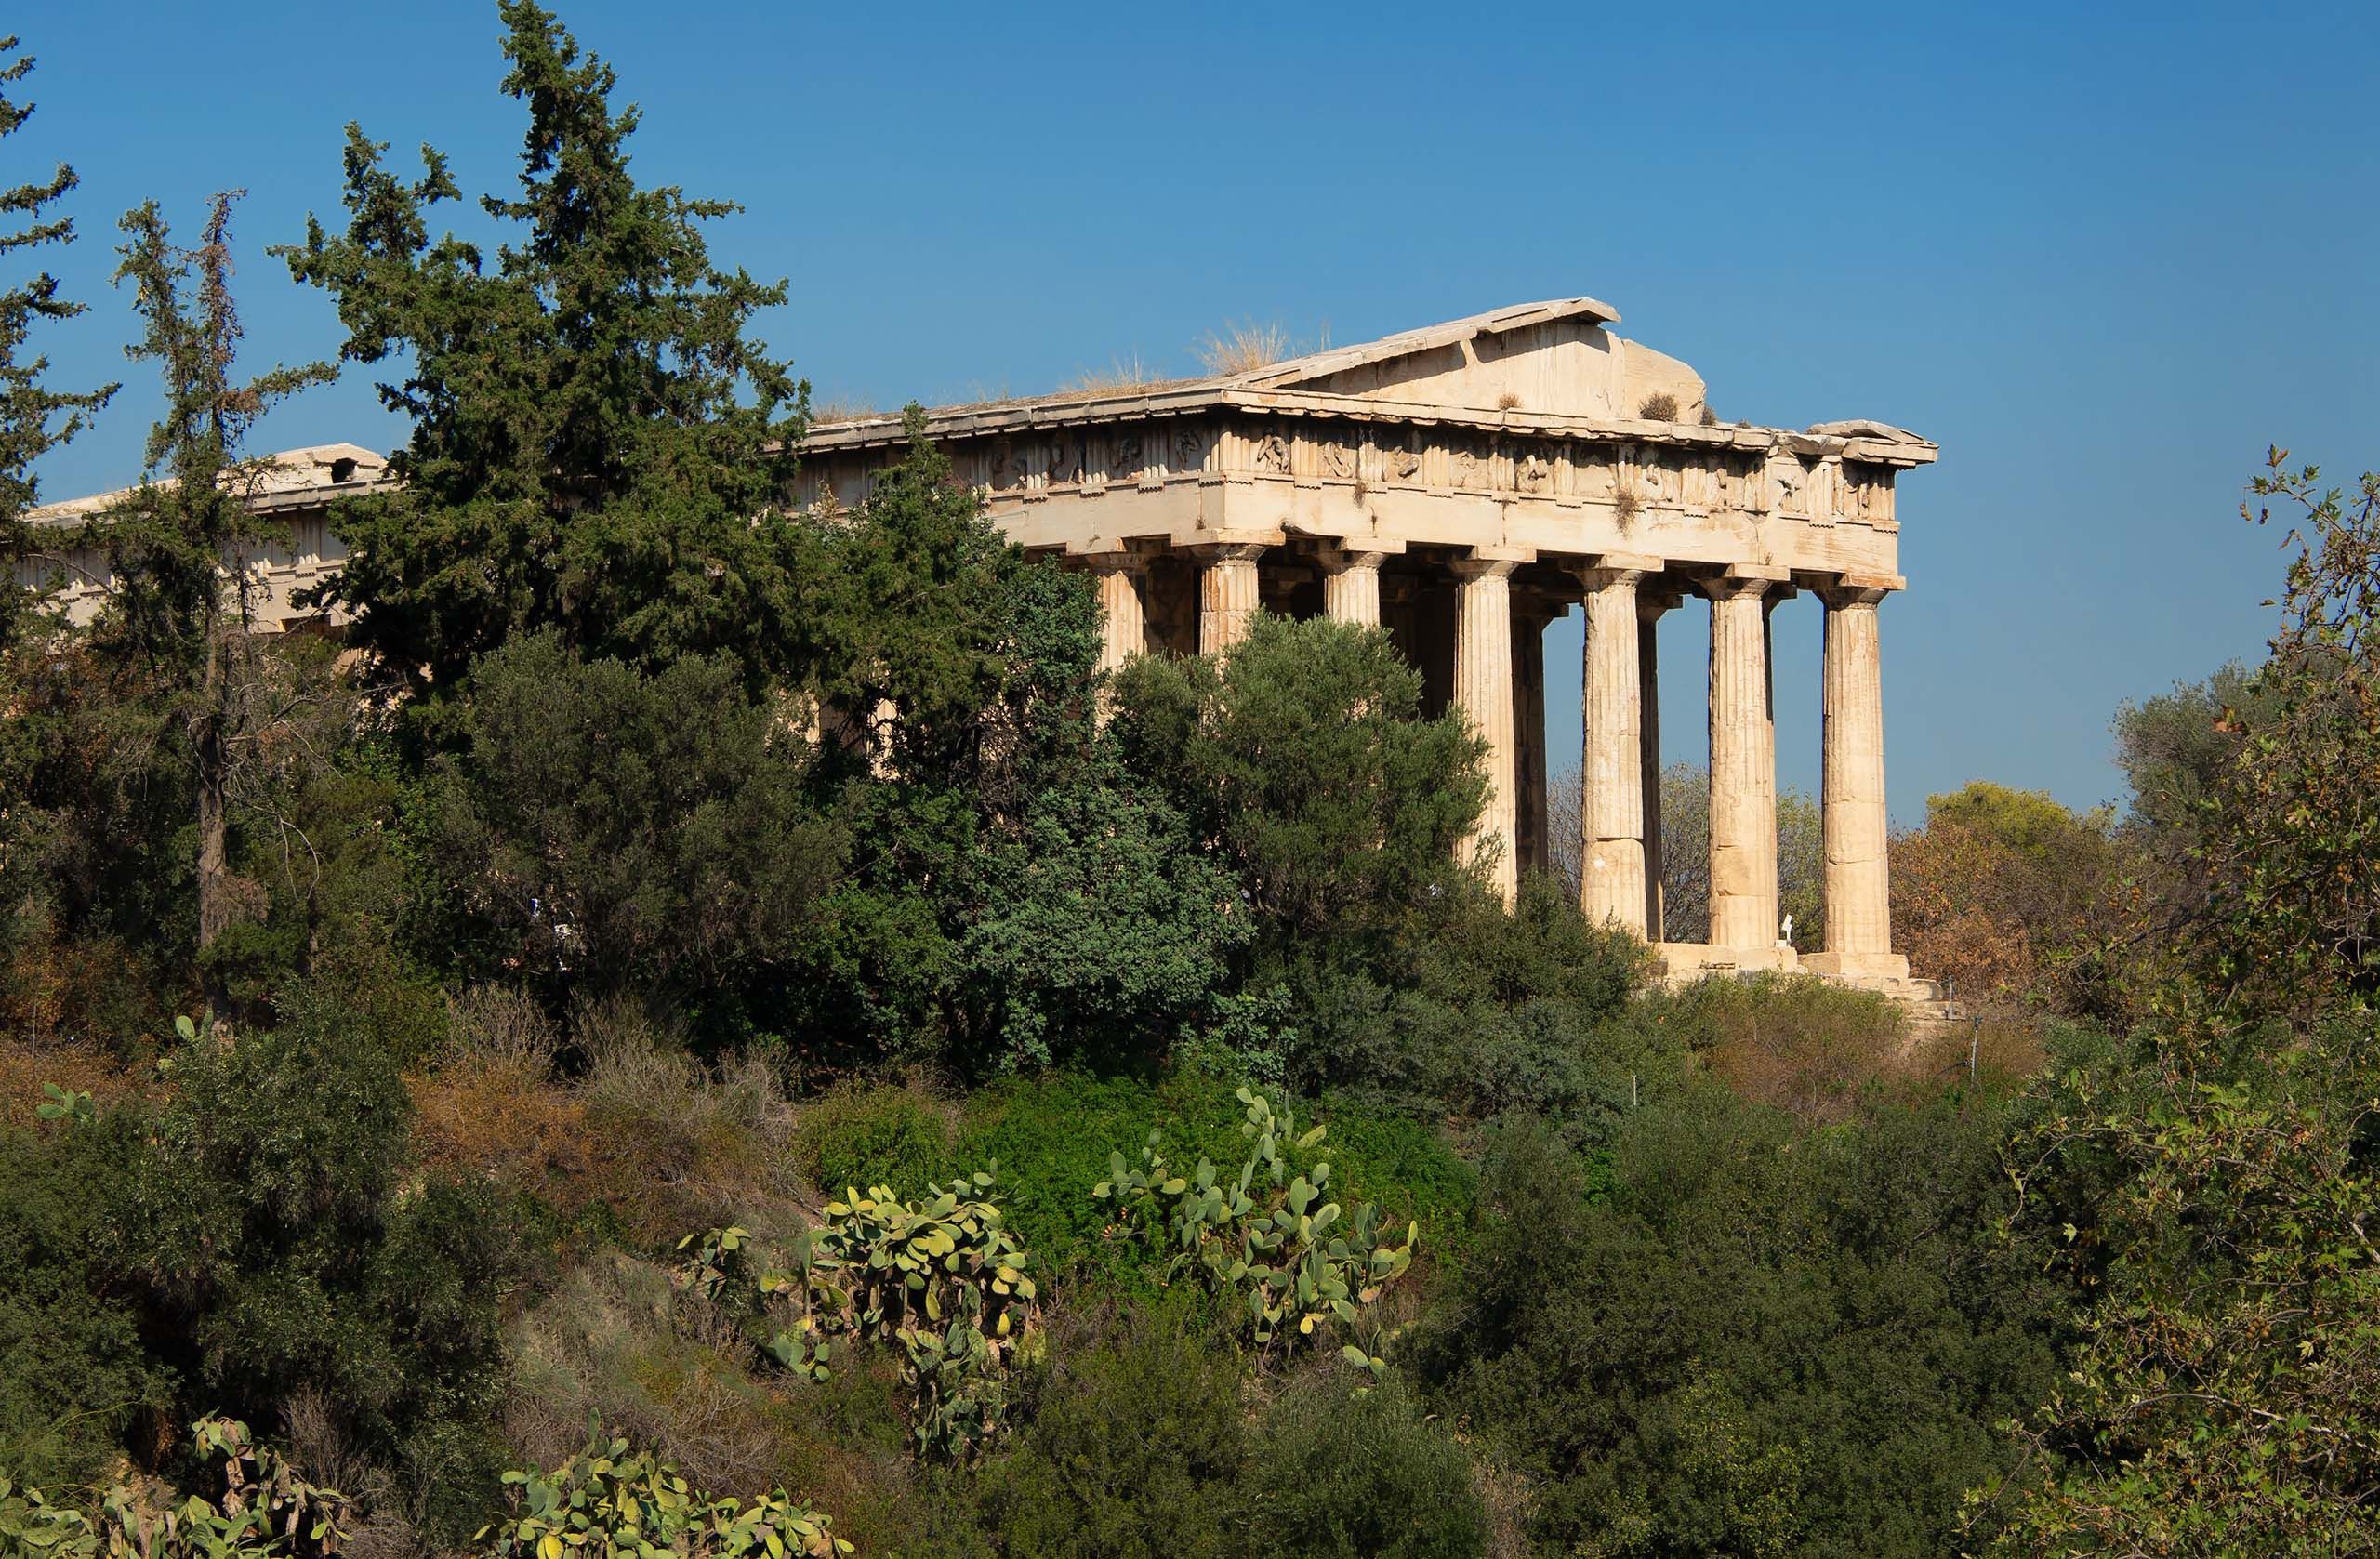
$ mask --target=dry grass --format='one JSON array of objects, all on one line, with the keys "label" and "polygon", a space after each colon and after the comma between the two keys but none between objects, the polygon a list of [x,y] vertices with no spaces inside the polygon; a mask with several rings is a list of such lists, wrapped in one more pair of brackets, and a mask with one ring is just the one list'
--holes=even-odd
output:
[{"label": "dry grass", "polygon": [[868,402],[855,399],[835,398],[813,403],[809,417],[813,425],[850,422],[884,416],[890,415],[885,409]]},{"label": "dry grass", "polygon": [[1645,397],[1638,409],[1639,416],[1643,420],[1667,422],[1676,420],[1680,405],[1675,396],[1668,392],[1660,392]]},{"label": "dry grass", "polygon": [[[886,1349],[848,1354],[825,1383],[810,1384],[755,1372],[753,1345],[728,1315],[693,1295],[678,1292],[663,1266],[613,1252],[575,1271],[524,1315],[512,1339],[519,1383],[505,1407],[506,1435],[537,1466],[555,1466],[583,1445],[588,1416],[675,1460],[684,1476],[709,1494],[749,1498],[782,1484],[836,1514],[838,1533],[857,1540],[895,1531],[908,1483],[901,1454],[906,1439],[897,1367]],[[884,1552],[885,1541],[869,1541],[864,1551]]]},{"label": "dry grass", "polygon": [[476,1060],[524,1071],[540,1079],[549,1071],[562,1046],[560,1033],[540,1005],[524,991],[509,987],[479,985],[449,1000],[449,1058],[454,1061]]},{"label": "dry grass", "polygon": [[733,1221],[767,1234],[806,1222],[787,1147],[793,1116],[780,1078],[762,1058],[741,1057],[714,1071],[691,1056],[630,1006],[613,1005],[581,1011],[573,1026],[584,1070],[575,1082],[555,1081],[534,1055],[469,1052],[429,1074],[407,1079],[416,1110],[416,1148],[431,1169],[484,1177],[537,1196],[572,1219],[600,1204],[628,1242],[665,1249],[688,1232]]},{"label": "dry grass", "polygon": [[36,1109],[44,1100],[43,1084],[53,1084],[64,1090],[89,1093],[99,1107],[143,1091],[146,1086],[142,1075],[124,1066],[98,1047],[82,1041],[40,1042],[11,1037],[0,1039],[0,1125],[27,1128],[37,1124]]},{"label": "dry grass", "polygon": [[1116,357],[1105,369],[1085,369],[1062,388],[1067,390],[1085,393],[1120,393],[1144,389],[1161,381],[1161,377],[1144,364],[1137,352],[1128,357]]},{"label": "dry grass", "polygon": [[1499,410],[1510,410],[1518,409],[1521,404],[1521,398],[1514,391],[1505,391],[1497,398],[1496,406]]},{"label": "dry grass", "polygon": [[1622,491],[1618,495],[1615,504],[1615,516],[1617,524],[1624,531],[1631,526],[1641,511],[1642,500],[1633,491]]},{"label": "dry grass", "polygon": [[1245,321],[1228,324],[1220,332],[1211,332],[1193,350],[1209,373],[1220,377],[1265,368],[1293,356],[1291,341],[1280,324]]}]

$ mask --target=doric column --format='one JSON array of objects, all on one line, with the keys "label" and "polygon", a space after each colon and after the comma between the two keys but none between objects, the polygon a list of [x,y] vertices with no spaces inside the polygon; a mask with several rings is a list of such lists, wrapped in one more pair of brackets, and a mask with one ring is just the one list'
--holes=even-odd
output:
[{"label": "doric column", "polygon": [[1805,963],[1823,972],[1907,977],[1906,960],[1891,953],[1878,606],[1886,589],[1840,585],[1818,591],[1825,605],[1822,799],[1825,863],[1825,950]]},{"label": "doric column", "polygon": [[1774,734],[1766,650],[1767,628],[1762,599],[1771,583],[1758,579],[1714,579],[1700,587],[1711,601],[1710,693],[1710,944],[1715,947],[1771,949],[1778,935],[1778,880],[1776,852]]},{"label": "doric column", "polygon": [[1544,629],[1562,608],[1530,593],[1517,593],[1514,604],[1517,835],[1520,870],[1543,872],[1551,869],[1544,683]]},{"label": "doric column", "polygon": [[1384,556],[1383,552],[1327,548],[1318,555],[1324,573],[1325,614],[1334,622],[1370,627],[1381,626],[1381,566]]},{"label": "doric column", "polygon": [[1665,939],[1664,857],[1662,852],[1662,754],[1659,728],[1658,621],[1661,615],[1680,603],[1674,591],[1640,587],[1637,595],[1638,629],[1637,643],[1641,738],[1641,789],[1644,817],[1646,938],[1657,943]]},{"label": "doric column", "polygon": [[1085,560],[1095,579],[1098,597],[1103,613],[1104,635],[1099,668],[1104,673],[1117,672],[1131,657],[1145,652],[1146,628],[1144,595],[1144,562],[1132,553],[1114,552],[1091,556]]},{"label": "doric column", "polygon": [[1260,607],[1258,561],[1268,548],[1264,543],[1204,544],[1188,549],[1201,562],[1199,654],[1210,655],[1223,654],[1246,636],[1250,621]]},{"label": "doric column", "polygon": [[1580,571],[1586,620],[1582,671],[1581,909],[1595,925],[1614,921],[1641,936],[1647,933],[1638,585],[1646,574],[1637,567],[1603,567]]},{"label": "doric column", "polygon": [[1517,827],[1513,633],[1510,580],[1516,560],[1474,557],[1451,564],[1460,584],[1456,628],[1454,696],[1488,746],[1486,763],[1489,793],[1471,846],[1473,860],[1490,856],[1489,881],[1507,904],[1513,901],[1517,886]]}]

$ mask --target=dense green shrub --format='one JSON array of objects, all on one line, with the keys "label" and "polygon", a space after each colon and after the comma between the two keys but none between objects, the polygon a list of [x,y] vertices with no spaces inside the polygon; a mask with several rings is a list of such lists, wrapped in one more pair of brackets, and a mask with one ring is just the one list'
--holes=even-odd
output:
[{"label": "dense green shrub", "polygon": [[731,660],[683,659],[648,675],[616,660],[580,661],[549,634],[514,641],[478,662],[457,720],[459,752],[438,772],[430,848],[441,880],[453,886],[460,951],[469,970],[598,994],[622,988],[690,994],[715,1007],[780,974],[788,965],[814,903],[832,882],[843,847],[838,826],[814,810],[806,794],[808,753],[774,701],[747,694]]},{"label": "dense green shrub", "polygon": [[1239,1500],[1248,1553],[1288,1559],[1475,1559],[1488,1552],[1488,1521],[1466,1453],[1439,1429],[1424,1421],[1399,1387],[1356,1387],[1348,1374],[1335,1374],[1299,1384],[1276,1403],[1255,1437]]},{"label": "dense green shrub", "polygon": [[2007,1196],[1996,1153],[2006,1115],[1952,1104],[1876,1109],[1858,1124],[1804,1133],[1781,1114],[1706,1084],[1648,1101],[1612,1133],[1600,1176],[1551,1130],[1518,1124],[1498,1135],[1483,1191],[1483,1226],[1471,1258],[1427,1323],[1415,1354],[1446,1410],[1465,1414],[1499,1460],[1536,1483],[1536,1536],[1557,1548],[1594,1539],[1615,1555],[1737,1552],[1757,1534],[1778,1554],[1933,1555],[1957,1545],[1961,1489],[2007,1469],[2016,1453],[1990,1427],[2034,1402],[2055,1374],[2065,1301],[2034,1256],[2002,1249],[1990,1224]]},{"label": "dense green shrub", "polygon": [[116,1282],[138,1299],[151,1349],[191,1393],[252,1420],[271,1422],[300,1390],[319,1394],[360,1453],[400,1469],[430,1493],[433,1524],[462,1520],[498,1469],[489,1426],[507,1377],[498,1308],[520,1266],[513,1220],[502,1199],[482,1184],[416,1176],[408,1156],[409,1097],[384,1044],[332,1011],[314,1011],[275,1032],[238,1037],[196,1029],[169,1061],[175,1093],[144,1125],[145,1144],[127,1169],[120,1220],[100,1243]]},{"label": "dense green shrub", "polygon": [[1094,1345],[1058,1350],[1030,1424],[1010,1454],[984,1467],[976,1484],[977,1517],[1009,1552],[1059,1559],[1217,1559],[1248,1552],[1244,1536],[1230,1518],[1244,1456],[1242,1362],[1235,1349],[1201,1333],[1175,1306],[1123,1313]]},{"label": "dense green shrub", "polygon": [[65,1119],[37,1132],[0,1128],[0,1470],[20,1482],[56,1491],[92,1481],[140,1409],[163,1407],[169,1382],[139,1345],[138,1311],[112,1286],[98,1259],[99,1238],[116,1215],[124,1173],[140,1146],[126,1118],[101,1121]]}]

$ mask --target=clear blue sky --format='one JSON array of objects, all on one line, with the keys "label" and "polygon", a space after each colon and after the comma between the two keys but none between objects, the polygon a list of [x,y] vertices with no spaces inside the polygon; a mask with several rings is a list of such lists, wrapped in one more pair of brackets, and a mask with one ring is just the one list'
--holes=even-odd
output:
[{"label": "clear blue sky", "polygon": [[[1045,389],[1125,353],[1181,372],[1207,329],[1247,317],[1346,342],[1528,298],[1590,294],[1618,307],[1625,332],[1697,365],[1723,416],[1782,424],[1875,416],[1938,440],[1941,464],[1902,482],[1905,595],[1885,606],[1888,765],[1896,819],[1917,822],[1926,795],[1982,775],[2088,804],[2118,794],[2106,725],[2113,707],[2261,650],[2280,556],[2236,516],[2241,486],[2274,439],[2345,475],[2380,459],[2375,133],[2367,76],[2380,36],[2374,7],[2016,7],[1814,11],[1806,7],[892,7],[583,1],[562,12],[646,109],[639,171],[749,208],[715,231],[717,252],[794,288],[766,334],[827,395],[888,403]],[[66,380],[119,377],[129,310],[105,285],[115,216],[149,195],[192,228],[209,191],[237,185],[251,363],[329,354],[333,316],[261,251],[337,210],[341,126],[450,152],[467,192],[509,180],[521,110],[498,97],[493,3],[242,4],[124,3],[20,10],[40,113],[7,144],[9,182],[60,156],[78,165],[83,240],[60,269],[95,311],[48,343]],[[1778,615],[1779,771],[1788,786],[1817,786],[1818,607],[1805,597]],[[100,428],[43,470],[51,497],[128,480],[155,396],[137,381]],[[403,439],[360,377],[277,412],[256,447]],[[1690,607],[1664,627],[1664,729],[1673,759],[1700,758],[1700,628]],[[1577,618],[1550,637],[1555,761],[1576,756]]]}]

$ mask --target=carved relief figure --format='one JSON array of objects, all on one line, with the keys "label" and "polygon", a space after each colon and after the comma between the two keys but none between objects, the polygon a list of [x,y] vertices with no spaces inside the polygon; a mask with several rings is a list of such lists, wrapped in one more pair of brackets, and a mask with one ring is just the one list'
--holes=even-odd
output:
[{"label": "carved relief figure", "polygon": [[1264,435],[1254,443],[1253,469],[1263,474],[1288,475],[1290,471],[1290,451],[1288,440],[1276,432]]},{"label": "carved relief figure", "polygon": [[1330,477],[1343,479],[1354,478],[1356,473],[1356,452],[1352,445],[1338,438],[1333,438],[1319,445],[1322,472]]},{"label": "carved relief figure", "polygon": [[1179,472],[1195,472],[1203,469],[1207,446],[1204,430],[1197,426],[1184,426],[1176,431],[1172,443],[1172,468]]}]

